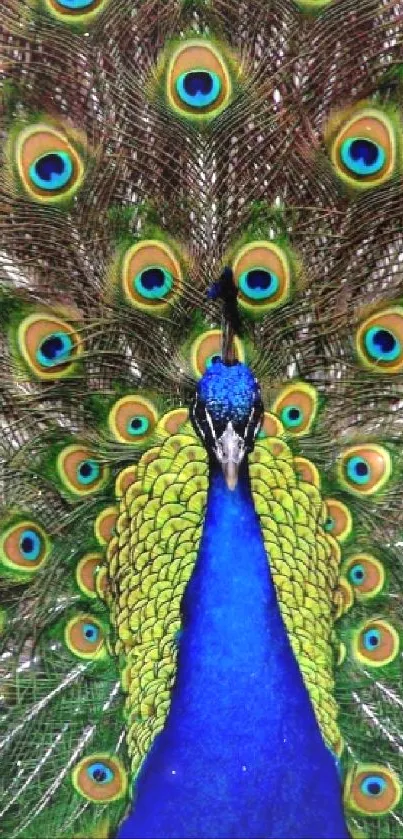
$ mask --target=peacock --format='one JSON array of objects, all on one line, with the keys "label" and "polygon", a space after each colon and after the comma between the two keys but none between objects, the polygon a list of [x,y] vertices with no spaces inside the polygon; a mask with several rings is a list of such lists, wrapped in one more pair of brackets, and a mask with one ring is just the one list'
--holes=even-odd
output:
[{"label": "peacock", "polygon": [[0,531],[0,835],[8,839],[394,839],[403,836],[402,502],[403,458],[403,0],[14,0],[3,0],[0,11],[2,94],[0,184],[0,440],[1,464]]}]

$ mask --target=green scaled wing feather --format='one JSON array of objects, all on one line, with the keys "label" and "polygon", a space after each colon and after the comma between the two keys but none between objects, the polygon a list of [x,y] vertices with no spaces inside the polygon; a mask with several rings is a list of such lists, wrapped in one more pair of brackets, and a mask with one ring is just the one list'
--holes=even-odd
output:
[{"label": "green scaled wing feather", "polygon": [[[132,799],[132,784],[168,712],[176,670],[183,593],[194,568],[203,524],[208,484],[207,457],[187,418],[196,383],[223,346],[220,304],[206,298],[209,287],[227,264],[233,271],[244,330],[234,341],[237,358],[251,365],[261,385],[266,411],[251,465],[252,487],[283,618],[326,742],[340,758],[347,821],[353,839],[397,839],[403,835],[402,546],[403,194],[402,3],[377,0],[244,0],[238,4],[222,0],[5,0],[0,10],[0,71],[2,75],[0,214],[0,681],[0,823],[6,837],[114,837]],[[185,78],[201,68],[211,83],[195,100]]]}]

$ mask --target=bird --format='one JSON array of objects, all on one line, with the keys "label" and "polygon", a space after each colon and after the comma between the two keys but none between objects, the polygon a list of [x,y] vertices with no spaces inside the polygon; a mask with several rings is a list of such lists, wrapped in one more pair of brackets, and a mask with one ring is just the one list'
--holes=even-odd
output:
[{"label": "bird", "polygon": [[229,839],[396,839],[403,836],[402,506],[403,378],[403,49],[401,0],[107,0],[4,0],[0,14],[0,67],[2,72],[0,215],[0,605],[0,834],[11,839]]}]

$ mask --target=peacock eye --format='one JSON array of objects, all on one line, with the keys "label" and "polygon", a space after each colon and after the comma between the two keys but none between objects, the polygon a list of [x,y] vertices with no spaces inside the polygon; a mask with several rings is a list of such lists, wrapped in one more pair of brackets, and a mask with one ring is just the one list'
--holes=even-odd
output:
[{"label": "peacock eye", "polygon": [[94,0],[56,0],[56,4],[61,7],[67,9],[77,11],[87,9],[95,5]]},{"label": "peacock eye", "polygon": [[15,147],[16,164],[21,181],[24,188],[32,198],[43,203],[60,203],[73,196],[81,184],[84,176],[84,167],[80,156],[65,134],[46,124],[39,124],[23,130],[16,139]]},{"label": "peacock eye", "polygon": [[381,562],[373,556],[365,553],[361,554],[356,554],[348,559],[344,566],[344,569],[355,590],[355,594],[358,600],[363,600],[371,598],[378,594],[384,588],[385,578],[385,571]]},{"label": "peacock eye", "polygon": [[362,323],[357,332],[356,343],[357,353],[365,366],[378,373],[397,373],[403,368],[403,309],[399,307],[391,307],[375,314]]},{"label": "peacock eye", "polygon": [[106,763],[100,762],[94,762],[88,766],[86,770],[88,775],[91,780],[97,784],[104,784],[109,783],[114,779],[114,774],[112,770]]},{"label": "peacock eye", "polygon": [[183,280],[180,262],[171,247],[159,240],[145,240],[126,249],[121,262],[120,275],[120,281],[124,297],[127,303],[152,315],[159,315],[164,314],[181,293]]},{"label": "peacock eye", "polygon": [[371,495],[382,489],[391,476],[392,470],[391,458],[389,452],[383,447],[373,444],[358,446],[352,446],[344,452],[339,460],[337,468],[340,482],[346,489],[357,495]]},{"label": "peacock eye", "polygon": [[78,333],[67,323],[57,318],[44,314],[38,314],[27,317],[20,323],[17,334],[17,346],[20,353],[30,370],[38,378],[42,380],[58,379],[70,374],[74,371],[76,361],[82,353],[82,344]]},{"label": "peacock eye", "polygon": [[392,122],[384,113],[372,108],[364,107],[354,113],[350,119],[342,119],[338,132],[330,145],[330,155],[337,173],[341,178],[352,186],[360,188],[369,188],[379,185],[392,176],[396,166],[396,133]]},{"label": "peacock eye", "polygon": [[247,296],[255,300],[267,300],[275,295],[278,290],[280,284],[279,277],[274,273],[262,267],[256,267],[244,272],[243,272],[239,279],[239,289]]},{"label": "peacock eye", "polygon": [[225,63],[218,50],[211,44],[202,40],[192,40],[182,45],[175,52],[171,59],[167,73],[167,97],[171,106],[183,116],[204,118],[217,115],[228,103],[232,88],[229,74]]},{"label": "peacock eye", "polygon": [[56,332],[50,334],[42,340],[37,350],[36,357],[40,365],[44,367],[53,367],[57,365],[66,363],[69,359],[72,353],[74,346],[73,340],[70,334],[61,332]]},{"label": "peacock eye", "polygon": [[328,516],[325,521],[324,526],[324,531],[332,533],[335,529],[335,521],[333,517],[329,516]]},{"label": "peacock eye", "polygon": [[100,490],[105,484],[109,476],[109,471],[107,467],[101,464],[93,457],[91,452],[83,446],[73,444],[62,449],[57,458],[57,471],[62,482],[64,488],[75,496],[84,496]]},{"label": "peacock eye", "polygon": [[387,767],[376,764],[357,764],[347,775],[345,786],[345,802],[347,807],[367,816],[379,816],[390,812],[396,807],[401,797],[401,785],[395,773]]},{"label": "peacock eye", "polygon": [[341,161],[350,172],[358,176],[366,176],[376,174],[381,170],[385,163],[386,156],[384,149],[374,141],[368,138],[362,137],[352,137],[343,141],[340,148],[340,153]]},{"label": "peacock eye", "polygon": [[128,784],[127,775],[121,762],[114,756],[101,753],[88,756],[80,761],[73,770],[72,777],[73,784],[77,792],[87,800],[97,803],[108,803],[119,799],[125,796]]},{"label": "peacock eye", "polygon": [[222,83],[220,77],[214,72],[202,68],[188,71],[180,75],[177,79],[175,85],[176,91],[179,98],[184,104],[196,109],[205,109],[217,102],[222,89]]},{"label": "peacock eye", "polygon": [[399,652],[400,641],[399,635],[393,626],[386,621],[379,619],[365,622],[355,633],[352,640],[352,652],[355,658],[368,666],[377,667],[385,666],[394,660]]},{"label": "peacock eye", "polygon": [[102,626],[92,615],[78,615],[73,618],[66,624],[65,631],[65,641],[68,647],[73,654],[80,658],[87,659],[94,659],[106,655],[104,631]]},{"label": "peacock eye", "polygon": [[369,463],[362,457],[354,456],[347,459],[346,464],[346,470],[347,476],[351,481],[353,483],[359,485],[365,485],[369,483],[371,476],[371,468]]},{"label": "peacock eye", "polygon": [[286,429],[293,428],[299,428],[303,421],[303,413],[301,409],[297,406],[288,406],[283,408],[280,414],[280,418],[283,424]]},{"label": "peacock eye", "polygon": [[22,532],[19,542],[21,556],[26,560],[35,562],[41,553],[43,540],[37,532],[31,529],[27,529]]},{"label": "peacock eye", "polygon": [[361,563],[355,563],[350,569],[348,575],[350,582],[355,586],[360,586],[365,580],[365,569]]},{"label": "peacock eye", "polygon": [[109,0],[44,0],[49,12],[54,16],[62,21],[66,24],[85,23],[90,22],[92,18],[103,9]]},{"label": "peacock eye", "polygon": [[289,259],[284,249],[272,243],[264,241],[255,241],[241,248],[234,258],[232,265],[235,281],[239,288],[238,300],[245,313],[256,318],[273,309],[284,304],[289,298],[290,294],[291,272]]},{"label": "peacock eye", "polygon": [[108,420],[109,428],[113,435],[119,442],[129,444],[143,444],[153,432],[158,420],[158,414],[152,402],[141,397],[129,395],[118,400],[112,407],[109,413]]},{"label": "peacock eye", "polygon": [[152,300],[162,300],[168,295],[172,288],[174,280],[172,274],[161,266],[149,266],[136,275],[134,282],[134,286],[137,292],[145,298]]},{"label": "peacock eye", "polygon": [[84,486],[88,486],[98,480],[101,471],[99,463],[92,460],[82,460],[77,466],[76,475],[79,483]]},{"label": "peacock eye", "polygon": [[27,577],[37,571],[48,557],[50,550],[50,544],[46,532],[34,522],[26,520],[13,525],[5,529],[0,535],[0,566],[12,575],[12,571],[17,579]]},{"label": "peacock eye", "polygon": [[385,790],[387,785],[385,779],[378,775],[370,775],[365,778],[361,781],[360,788],[364,795],[372,797],[381,795]]},{"label": "peacock eye", "polygon": [[[193,371],[197,379],[200,379],[204,374],[207,368],[210,367],[219,360],[221,360],[222,338],[222,330],[214,329],[203,333],[192,343],[190,354],[191,362]],[[244,362],[245,356],[243,345],[239,338],[235,336],[235,349],[237,361]]]},{"label": "peacock eye", "polygon": [[66,186],[71,180],[73,173],[73,164],[71,155],[67,152],[57,151],[50,151],[36,159],[29,167],[29,175],[32,182],[35,186],[47,191],[52,192],[60,190]]},{"label": "peacock eye", "polygon": [[282,390],[273,404],[273,412],[278,416],[287,432],[298,436],[308,433],[315,419],[317,410],[317,395],[315,389],[307,383],[299,382],[287,386]]},{"label": "peacock eye", "polygon": [[362,642],[366,650],[369,651],[373,650],[379,646],[381,642],[381,632],[377,629],[370,629],[363,633]]}]

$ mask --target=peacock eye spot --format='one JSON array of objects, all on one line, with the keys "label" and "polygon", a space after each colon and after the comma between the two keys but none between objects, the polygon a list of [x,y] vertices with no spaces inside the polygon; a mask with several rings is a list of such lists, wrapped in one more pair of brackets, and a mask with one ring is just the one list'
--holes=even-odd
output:
[{"label": "peacock eye spot", "polygon": [[371,475],[371,470],[369,464],[361,457],[355,456],[348,459],[346,464],[347,476],[353,483],[362,485],[369,482]]},{"label": "peacock eye spot", "polygon": [[89,778],[97,784],[104,784],[109,783],[114,779],[114,774],[110,767],[105,764],[100,762],[97,762],[88,766],[87,771]]},{"label": "peacock eye spot", "polygon": [[360,585],[364,582],[365,578],[365,570],[362,564],[357,564],[352,566],[349,572],[349,578],[351,583],[355,585]]},{"label": "peacock eye spot", "polygon": [[94,624],[88,623],[83,624],[83,634],[86,640],[91,642],[95,642],[99,639],[100,633],[99,628]]},{"label": "peacock eye spot", "polygon": [[342,162],[349,171],[356,176],[363,177],[370,175],[377,175],[385,164],[386,156],[382,147],[372,139],[361,137],[351,137],[343,141],[340,149],[340,153]]},{"label": "peacock eye spot", "polygon": [[368,650],[372,650],[376,648],[380,645],[381,639],[381,634],[379,630],[375,629],[369,629],[364,633],[363,638],[364,647]]},{"label": "peacock eye spot", "polygon": [[83,460],[79,465],[77,469],[77,475],[78,481],[82,484],[89,484],[98,479],[100,474],[100,468],[99,464],[94,461],[90,460]]},{"label": "peacock eye spot", "polygon": [[61,7],[61,8],[65,8],[71,10],[77,10],[86,9],[94,4],[94,0],[57,0],[57,5]]},{"label": "peacock eye spot", "polygon": [[303,412],[299,407],[295,406],[286,406],[281,410],[280,418],[286,428],[295,428],[301,425],[303,421]]},{"label": "peacock eye spot", "polygon": [[364,795],[372,797],[376,797],[382,794],[386,788],[386,782],[382,777],[378,776],[368,776],[361,782],[360,787],[361,791]]},{"label": "peacock eye spot", "polygon": [[42,539],[40,538],[39,534],[32,530],[25,530],[21,535],[19,545],[21,553],[24,559],[30,561],[36,561],[41,553],[42,547]]},{"label": "peacock eye spot", "polygon": [[242,273],[239,279],[239,287],[242,293],[249,299],[257,301],[264,301],[269,299],[275,295],[279,289],[280,283],[279,277],[273,272],[261,267],[255,267]]},{"label": "peacock eye spot", "polygon": [[134,280],[134,289],[140,296],[149,300],[163,300],[171,291],[174,284],[174,280],[172,274],[166,269],[160,266],[149,266],[137,274]]},{"label": "peacock eye spot", "polygon": [[220,95],[222,88],[222,83],[220,78],[217,73],[204,69],[193,69],[183,73],[177,78],[175,86],[178,97],[182,102],[191,107],[197,109],[202,109],[210,106],[216,102]]},{"label": "peacock eye spot", "polygon": [[68,152],[60,151],[50,151],[34,160],[29,169],[29,174],[32,181],[35,186],[48,191],[54,191],[62,189],[68,184],[72,177],[73,173],[73,164],[71,156]]},{"label": "peacock eye spot", "polygon": [[68,359],[74,347],[72,339],[67,333],[57,332],[49,335],[42,340],[37,351],[37,361],[44,367],[51,367],[65,363]]},{"label": "peacock eye spot", "polygon": [[335,521],[330,515],[326,520],[324,526],[324,528],[326,532],[330,532],[334,529],[335,525]]},{"label": "peacock eye spot", "polygon": [[150,426],[150,422],[148,418],[143,416],[138,415],[131,418],[127,425],[127,433],[133,436],[138,436],[143,435],[149,430]]},{"label": "peacock eye spot", "polygon": [[401,352],[401,347],[400,343],[396,337],[389,329],[377,327],[372,327],[365,332],[364,343],[369,356],[376,361],[392,361],[396,360]]}]

